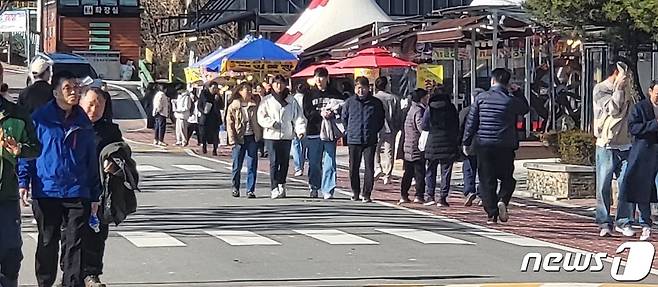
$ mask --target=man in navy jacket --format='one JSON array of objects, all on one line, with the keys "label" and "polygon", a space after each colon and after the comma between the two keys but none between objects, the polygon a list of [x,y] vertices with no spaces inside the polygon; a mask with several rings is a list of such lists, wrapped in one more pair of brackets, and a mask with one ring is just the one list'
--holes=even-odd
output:
[{"label": "man in navy jacket", "polygon": [[[498,68],[492,71],[491,89],[477,96],[467,117],[463,140],[463,146],[470,146],[476,138],[476,151],[478,159],[478,172],[480,179],[480,194],[485,210],[488,215],[488,223],[496,223],[499,218],[503,223],[508,220],[507,206],[515,189],[516,181],[513,177],[515,152],[520,145],[516,134],[516,121],[519,115],[526,114],[529,110],[528,103],[524,97],[511,95],[508,88],[511,76],[510,72],[502,68]],[[501,181],[500,192],[496,194],[499,179]],[[468,156],[468,151],[464,148],[464,153]]]},{"label": "man in navy jacket", "polygon": [[[370,87],[369,80],[363,76],[356,79],[355,96],[350,97],[344,104],[342,112],[342,117],[344,122],[346,134],[346,140],[349,147],[349,153],[350,179],[353,195],[352,200],[359,200],[360,195],[363,194],[363,202],[370,202],[372,189],[374,184],[374,161],[378,138],[379,133],[384,126],[384,122],[385,116],[383,104],[378,98],[374,97],[370,91]],[[360,169],[362,157],[365,164],[365,174],[363,192],[361,192],[360,181]]]},{"label": "man in navy jacket", "polygon": [[[98,174],[98,160],[96,150],[95,136],[91,121],[78,105],[81,96],[79,80],[68,71],[54,76],[55,92],[55,99],[33,113],[33,118],[38,139],[44,145],[40,156],[34,160],[20,162],[18,171],[21,193],[31,189],[33,201],[33,210],[39,232],[36,254],[36,273],[38,286],[52,286],[56,278],[58,265],[59,240],[63,237],[63,286],[84,286],[81,276],[81,234],[88,222],[90,201],[98,201],[100,189],[100,182]],[[91,208],[98,208],[98,202],[92,202]],[[61,234],[62,225],[65,228]]]}]

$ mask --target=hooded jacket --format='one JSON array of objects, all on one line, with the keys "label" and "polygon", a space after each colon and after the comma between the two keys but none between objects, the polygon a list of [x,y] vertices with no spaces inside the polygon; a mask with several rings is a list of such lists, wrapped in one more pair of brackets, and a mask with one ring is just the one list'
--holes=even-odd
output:
[{"label": "hooded jacket", "polygon": [[[299,134],[304,134],[306,131],[306,121],[301,108],[293,96],[289,95],[284,99],[277,99],[272,93],[262,99],[257,112],[258,123],[263,129],[263,139],[270,140],[291,140]],[[285,101],[285,105],[281,104],[280,100]]]},{"label": "hooded jacket", "polygon": [[33,118],[37,137],[43,145],[42,152],[35,160],[21,160],[18,168],[19,188],[27,188],[31,186],[32,198],[55,198],[60,199],[77,198],[97,200],[99,198],[100,186],[98,167],[97,146],[92,124],[83,110],[78,106],[74,106],[70,118],[64,119],[65,112],[53,100],[33,114]]},{"label": "hooded jacket", "polygon": [[[21,144],[21,152],[18,157],[25,159],[36,158],[39,154],[41,149],[41,145],[38,140],[32,120],[28,113],[22,108],[8,101],[0,96],[0,124],[5,137],[11,137],[15,138],[17,142]],[[4,149],[0,149],[1,160],[0,163],[0,173],[3,177],[0,181],[0,201],[11,200],[18,200],[18,180],[16,172],[17,158]]]},{"label": "hooded jacket", "polygon": [[447,95],[434,95],[430,100],[429,107],[425,112],[423,119],[423,129],[429,132],[425,150],[425,158],[429,160],[455,160],[459,154],[458,147],[460,143],[459,134],[459,122],[457,110],[450,100]]}]

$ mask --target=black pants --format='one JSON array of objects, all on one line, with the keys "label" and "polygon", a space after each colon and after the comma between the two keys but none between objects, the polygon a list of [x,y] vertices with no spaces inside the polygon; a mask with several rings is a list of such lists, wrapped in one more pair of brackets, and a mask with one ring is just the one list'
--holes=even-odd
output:
[{"label": "black pants", "polygon": [[[484,208],[490,218],[498,215],[497,203],[501,201],[508,205],[511,199],[516,185],[516,181],[513,177],[515,152],[514,149],[502,148],[478,147],[477,151],[478,165],[478,173],[480,181],[480,196],[482,200]],[[498,186],[498,180],[500,180],[500,190],[497,194]]]},{"label": "black pants", "polygon": [[363,159],[365,166],[363,191],[362,193],[365,198],[370,198],[373,189],[374,181],[374,160],[376,148],[376,144],[371,145],[349,145],[349,173],[352,192],[355,197],[359,197],[361,193],[360,180],[360,174],[361,160]]},{"label": "black pants", "polygon": [[270,171],[271,189],[274,189],[278,187],[278,184],[285,184],[288,172],[290,159],[291,140],[265,140],[265,145],[267,150],[269,154],[270,166]]},{"label": "black pants", "polygon": [[36,199],[33,203],[33,211],[37,224],[39,234],[36,254],[35,267],[38,286],[52,286],[56,279],[58,266],[58,256],[62,227],[65,223],[63,240],[66,241],[62,244],[63,268],[63,286],[84,286],[82,275],[82,234],[88,225],[89,211],[89,204],[78,199]]},{"label": "black pants", "polygon": [[105,243],[108,237],[109,231],[109,225],[105,224],[100,224],[100,232],[96,233],[87,223],[82,234],[82,272],[83,278],[90,275],[101,275],[103,272],[103,259],[105,248]]},{"label": "black pants", "polygon": [[425,191],[425,179],[426,171],[425,160],[409,161],[404,160],[403,167],[404,171],[402,180],[401,185],[401,198],[407,199],[409,195],[408,191],[411,187],[412,179],[416,179],[415,189],[416,193],[416,198],[420,199],[424,199]]},{"label": "black pants", "polygon": [[190,140],[193,134],[196,134],[197,142],[199,146],[201,143],[201,141],[199,131],[199,125],[196,123],[188,123],[187,142],[189,143]]},{"label": "black pants", "polygon": [[18,279],[21,262],[23,258],[21,247],[22,247],[20,206],[18,200],[0,201],[0,286],[18,286]]},{"label": "black pants", "polygon": [[154,139],[159,142],[163,142],[166,130],[166,120],[167,118],[159,114],[154,117],[155,118],[154,133]]}]

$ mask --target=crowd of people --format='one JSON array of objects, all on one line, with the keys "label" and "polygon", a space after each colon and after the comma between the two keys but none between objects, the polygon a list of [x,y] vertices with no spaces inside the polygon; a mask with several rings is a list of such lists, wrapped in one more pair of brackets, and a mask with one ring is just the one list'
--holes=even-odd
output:
[{"label": "crowd of people", "polygon": [[[38,233],[35,261],[35,270],[38,286],[54,286],[59,268],[64,272],[59,286],[104,286],[99,277],[103,272],[103,257],[110,222],[119,223],[137,208],[133,193],[132,202],[125,206],[120,200],[109,204],[109,196],[125,191],[121,186],[128,180],[120,177],[127,172],[137,175],[134,163],[130,157],[130,149],[124,142],[119,127],[112,122],[111,98],[101,82],[86,83],[68,71],[61,71],[53,76],[50,62],[38,59],[29,67],[33,83],[21,92],[17,105],[0,96],[0,144],[2,184],[0,192],[0,287],[18,286],[18,277],[22,259],[21,218],[21,205],[32,207]],[[108,146],[112,146],[112,152],[106,151]],[[129,195],[123,192],[122,197]]]}]

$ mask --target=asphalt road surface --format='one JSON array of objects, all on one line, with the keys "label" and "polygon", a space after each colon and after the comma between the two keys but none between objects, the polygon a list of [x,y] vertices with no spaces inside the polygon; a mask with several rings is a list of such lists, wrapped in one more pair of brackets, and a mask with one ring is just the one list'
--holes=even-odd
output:
[{"label": "asphalt road surface", "polygon": [[[166,153],[149,151],[135,153],[142,175],[139,211],[119,227],[112,227],[107,244],[104,280],[115,286],[277,286],[319,286],[393,284],[439,284],[513,282],[613,282],[609,274],[609,262],[603,272],[520,273],[521,262],[527,252],[563,252],[544,242],[416,213],[377,203],[365,204],[352,202],[342,195],[331,201],[307,198],[307,190],[301,181],[290,182],[288,198],[277,200],[268,199],[269,180],[265,174],[259,174],[256,199],[231,197],[229,166],[221,162],[197,158],[181,152]],[[35,228],[29,216],[25,214],[23,231],[25,260],[21,276],[21,284],[35,284],[34,274]],[[644,282],[658,282],[653,275]]]}]

